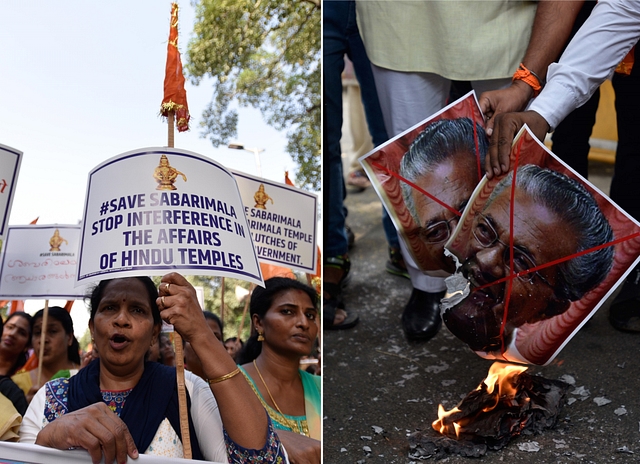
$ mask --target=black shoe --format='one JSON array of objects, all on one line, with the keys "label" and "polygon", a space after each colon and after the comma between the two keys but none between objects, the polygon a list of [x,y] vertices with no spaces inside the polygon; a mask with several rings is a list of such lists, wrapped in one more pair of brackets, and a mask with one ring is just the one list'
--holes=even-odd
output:
[{"label": "black shoe", "polygon": [[621,331],[630,332],[640,332],[640,300],[634,298],[617,303],[612,304],[609,310],[609,321],[614,328]]},{"label": "black shoe", "polygon": [[409,340],[415,340],[426,341],[436,335],[442,323],[439,305],[441,300],[444,296],[445,292],[430,293],[413,288],[410,299],[405,308],[402,315],[402,326],[406,335]]},{"label": "black shoe", "polygon": [[631,271],[625,280],[622,286],[621,290],[613,301],[612,306],[620,303],[640,297],[640,266]]}]

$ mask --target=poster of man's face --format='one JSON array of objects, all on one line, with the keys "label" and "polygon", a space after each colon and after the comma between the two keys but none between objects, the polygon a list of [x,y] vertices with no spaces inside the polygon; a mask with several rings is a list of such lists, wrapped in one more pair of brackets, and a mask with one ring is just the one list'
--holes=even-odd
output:
[{"label": "poster of man's face", "polygon": [[606,299],[637,260],[640,249],[640,227],[598,190],[557,159],[524,128],[514,143],[511,158],[511,172],[489,181],[485,178],[480,182],[446,248],[454,255],[459,264],[458,274],[449,279],[450,293],[443,301],[442,315],[447,328],[483,357],[519,362],[548,365],[566,343]]},{"label": "poster of man's face", "polygon": [[441,305],[443,319],[448,329],[482,357],[534,364],[548,364],[577,331],[602,304],[633,267],[640,253],[640,226],[599,191],[567,166],[525,129],[513,144],[510,173],[488,181],[484,175],[484,161],[488,145],[483,119],[474,94],[470,93],[362,158],[361,162],[416,264],[425,273],[436,276],[447,276],[448,293]]},{"label": "poster of man's face", "polygon": [[419,269],[431,275],[446,276],[455,271],[455,261],[444,254],[444,245],[450,237],[477,184],[483,176],[484,161],[488,146],[483,119],[474,94],[470,93],[433,116],[404,132],[364,157],[361,161],[412,257]]}]

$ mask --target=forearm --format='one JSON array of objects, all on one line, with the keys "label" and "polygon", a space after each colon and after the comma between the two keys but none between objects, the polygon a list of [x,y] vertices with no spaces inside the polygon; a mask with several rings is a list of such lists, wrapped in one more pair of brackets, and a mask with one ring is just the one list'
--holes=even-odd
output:
[{"label": "forearm", "polygon": [[522,61],[527,68],[534,72],[542,79],[546,79],[547,68],[550,64],[558,59],[562,50],[567,42],[576,18],[584,2],[583,0],[572,1],[540,0],[537,9],[528,46]]},{"label": "forearm", "polygon": [[[224,427],[230,438],[242,447],[254,449],[261,449],[265,444],[267,433],[267,417],[263,407],[241,373],[232,377],[209,385],[216,399]],[[220,342],[211,333],[211,337],[204,337],[196,341],[192,341],[192,346],[201,361],[204,373],[209,380],[217,379],[236,370],[237,366]]]},{"label": "forearm", "polygon": [[278,435],[292,462],[299,463],[320,464],[321,452],[321,442],[319,441],[296,433],[283,430],[278,430]]},{"label": "forearm", "polygon": [[595,7],[591,15],[577,33],[563,54],[562,59],[557,63],[550,66],[549,73],[549,84],[543,93],[533,102],[531,109],[541,114],[553,129],[573,110],[587,101],[603,81],[610,75],[617,64],[621,61],[638,39],[640,23],[640,4],[636,2],[609,1],[601,0]]}]

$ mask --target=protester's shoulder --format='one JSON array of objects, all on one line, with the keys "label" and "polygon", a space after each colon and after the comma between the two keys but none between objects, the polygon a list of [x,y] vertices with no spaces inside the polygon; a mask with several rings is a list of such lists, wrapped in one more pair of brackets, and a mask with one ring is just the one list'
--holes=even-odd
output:
[{"label": "protester's shoulder", "polygon": [[6,398],[11,401],[14,406],[18,411],[20,415],[24,415],[28,406],[28,404],[24,393],[20,387],[7,376],[0,376],[0,395],[2,395]]},{"label": "protester's shoulder", "polygon": [[321,376],[311,374],[305,371],[301,370],[300,369],[300,374],[303,379],[303,381],[305,380],[309,383],[313,383],[317,388],[319,391],[321,388],[321,382],[322,384]]},{"label": "protester's shoulder", "polygon": [[4,375],[0,376],[0,392],[6,396],[17,391],[22,391],[18,385],[14,381],[11,377]]}]

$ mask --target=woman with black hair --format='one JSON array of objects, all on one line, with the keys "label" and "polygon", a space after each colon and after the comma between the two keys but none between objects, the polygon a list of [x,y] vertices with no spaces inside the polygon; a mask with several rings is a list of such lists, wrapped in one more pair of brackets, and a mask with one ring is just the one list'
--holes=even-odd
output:
[{"label": "woman with black hair", "polygon": [[304,452],[307,460],[320,463],[320,436],[321,424],[320,377],[312,375],[299,369],[301,358],[311,353],[319,331],[317,303],[318,297],[314,289],[294,279],[277,277],[265,280],[265,288],[257,287],[253,290],[250,303],[250,312],[254,333],[247,342],[238,359],[242,371],[271,418],[290,457],[295,457],[297,452]]},{"label": "woman with black hair", "polygon": [[25,395],[18,385],[12,381],[11,376],[21,367],[25,364],[30,343],[31,337],[31,316],[23,312],[16,312],[11,314],[3,325],[0,317],[0,393],[9,399],[20,414],[24,415],[28,405]]},{"label": "woman with black hair", "polygon": [[[236,463],[261,462],[284,462],[282,448],[268,417],[235,364],[207,326],[194,289],[181,274],[171,273],[163,277],[158,291],[150,277],[121,278],[101,281],[91,293],[89,329],[100,356],[69,379],[58,379],[48,382],[34,397],[20,427],[20,441],[63,450],[74,447],[88,450],[93,462],[126,462],[128,457],[135,459],[142,453],[178,458],[185,457],[180,422],[188,423],[192,455],[194,459]],[[185,340],[191,342],[202,360],[207,382],[185,370],[185,382],[188,406],[184,418],[179,411],[175,368],[145,360],[149,347],[158,339],[163,319],[171,325]]]},{"label": "woman with black hair", "polygon": [[80,367],[79,343],[74,335],[73,321],[68,311],[58,306],[48,307],[47,327],[43,329],[44,310],[39,310],[33,317],[33,331],[31,339],[31,343],[37,356],[39,355],[42,337],[42,331],[45,330],[45,338],[40,381],[38,381],[38,368],[17,374],[12,378],[23,390],[29,402],[42,385],[52,379],[60,377],[69,377],[77,372]]},{"label": "woman with black hair", "polygon": [[29,314],[19,311],[11,314],[5,322],[2,331],[2,337],[0,340],[0,375],[6,375],[10,376],[14,374],[26,363],[28,356],[28,351],[31,346],[32,324],[32,318]]}]

